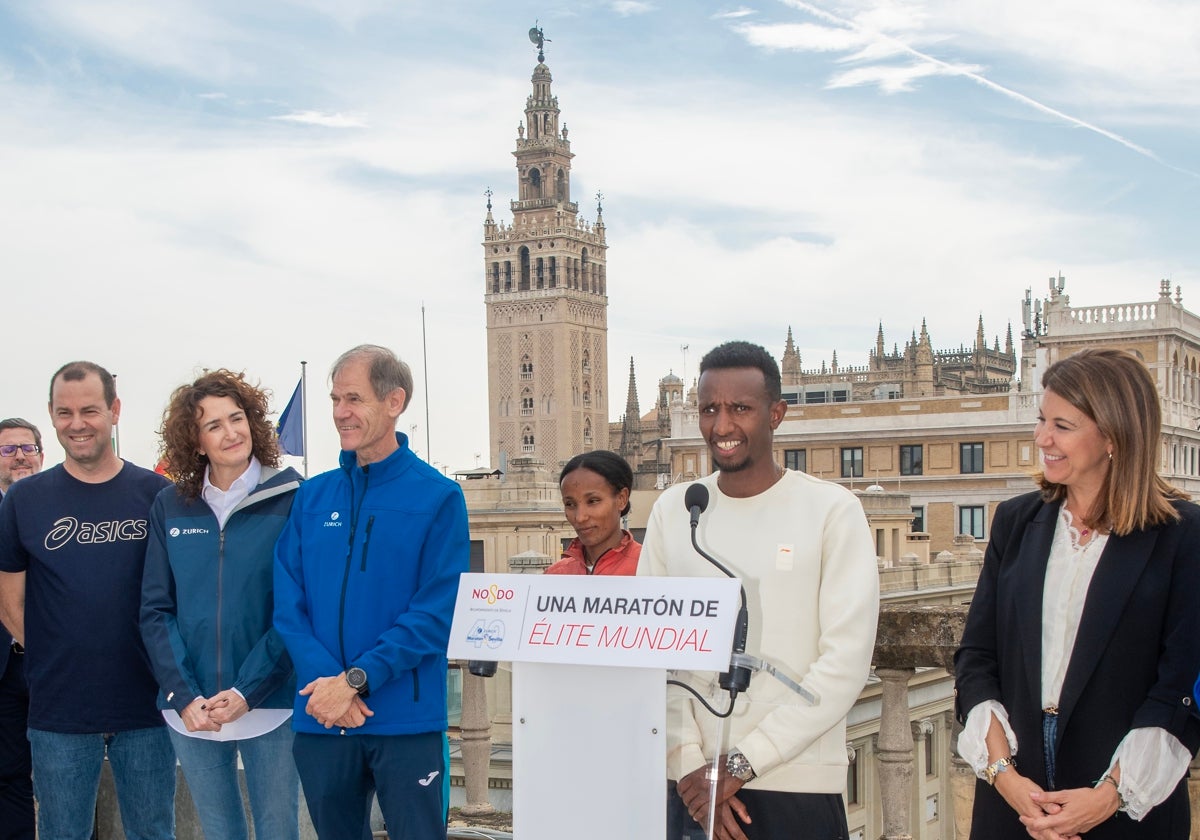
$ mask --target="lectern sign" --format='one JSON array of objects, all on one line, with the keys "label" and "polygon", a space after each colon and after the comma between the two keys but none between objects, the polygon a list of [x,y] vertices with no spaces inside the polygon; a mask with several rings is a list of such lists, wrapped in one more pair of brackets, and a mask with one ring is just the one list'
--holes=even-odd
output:
[{"label": "lectern sign", "polygon": [[461,576],[449,648],[450,658],[724,671],[728,666],[738,599],[738,582],[729,578],[604,577],[543,575],[465,574]]}]

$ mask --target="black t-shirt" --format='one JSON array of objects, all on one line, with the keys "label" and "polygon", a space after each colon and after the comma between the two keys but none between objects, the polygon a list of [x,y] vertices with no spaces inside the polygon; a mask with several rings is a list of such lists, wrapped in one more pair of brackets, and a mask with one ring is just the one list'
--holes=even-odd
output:
[{"label": "black t-shirt", "polygon": [[149,511],[155,495],[170,482],[154,473],[126,462],[115,478],[100,484],[82,483],[60,465],[15,483],[0,505],[0,571],[26,572],[25,631],[25,671],[30,693],[29,727],[63,733],[114,732],[163,725],[155,703],[157,689],[139,631],[140,598]]}]

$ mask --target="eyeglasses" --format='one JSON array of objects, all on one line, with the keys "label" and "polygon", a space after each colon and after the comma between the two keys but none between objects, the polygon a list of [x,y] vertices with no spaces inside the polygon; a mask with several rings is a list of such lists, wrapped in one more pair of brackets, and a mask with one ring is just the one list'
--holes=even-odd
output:
[{"label": "eyeglasses", "polygon": [[22,444],[14,444],[0,445],[0,456],[7,457],[11,457],[15,456],[18,450],[27,455],[32,455],[41,452],[41,448],[38,444],[24,443]]}]

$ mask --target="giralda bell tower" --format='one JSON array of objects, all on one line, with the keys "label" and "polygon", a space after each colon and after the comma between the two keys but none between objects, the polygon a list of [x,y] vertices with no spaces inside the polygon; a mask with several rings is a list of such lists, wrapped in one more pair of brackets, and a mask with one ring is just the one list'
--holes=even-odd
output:
[{"label": "giralda bell tower", "polygon": [[608,446],[606,240],[599,193],[594,224],[581,220],[571,194],[571,150],[566,123],[561,123],[558,100],[551,92],[552,75],[544,60],[542,29],[533,28],[529,37],[538,48],[538,59],[513,154],[516,159],[518,198],[511,200],[512,224],[493,219],[490,189],[484,230],[485,295],[488,341],[490,450],[491,465],[499,467],[512,458],[533,458],[555,473],[575,453]]}]

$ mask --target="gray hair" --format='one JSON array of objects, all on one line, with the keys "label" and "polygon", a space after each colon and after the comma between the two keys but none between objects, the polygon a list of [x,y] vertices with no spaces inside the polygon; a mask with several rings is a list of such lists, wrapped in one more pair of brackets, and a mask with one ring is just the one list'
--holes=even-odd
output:
[{"label": "gray hair", "polygon": [[400,388],[405,391],[405,401],[400,412],[407,409],[413,395],[414,387],[413,377],[409,366],[388,348],[371,344],[361,344],[341,354],[331,368],[331,378],[336,376],[343,367],[351,361],[362,359],[368,361],[369,379],[376,398],[382,400],[395,389]]}]

